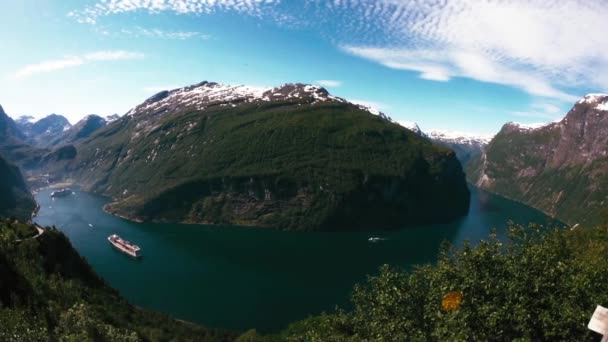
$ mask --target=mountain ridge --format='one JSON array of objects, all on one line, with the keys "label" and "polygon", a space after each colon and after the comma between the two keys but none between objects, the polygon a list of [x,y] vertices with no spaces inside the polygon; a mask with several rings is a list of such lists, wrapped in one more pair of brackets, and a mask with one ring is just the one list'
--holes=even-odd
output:
[{"label": "mountain ridge", "polygon": [[[114,201],[105,208],[109,211],[131,219],[268,226],[286,229],[359,229],[372,226],[388,228],[434,220],[445,221],[467,213],[469,197],[461,167],[452,151],[438,147],[393,123],[386,116],[374,114],[360,106],[330,95],[325,89],[305,84],[289,84],[265,90],[227,86],[209,82],[156,94],[77,145],[74,159],[50,165],[49,169],[76,181],[86,189],[112,197]],[[457,205],[448,205],[447,201],[458,198]]]}]

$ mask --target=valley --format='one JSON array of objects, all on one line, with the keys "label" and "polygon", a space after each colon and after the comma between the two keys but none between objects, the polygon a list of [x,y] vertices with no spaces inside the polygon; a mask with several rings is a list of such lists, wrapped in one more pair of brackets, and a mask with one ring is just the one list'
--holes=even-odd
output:
[{"label": "valley", "polygon": [[[520,224],[534,223],[549,225],[554,221],[543,214],[526,206],[471,188],[471,205],[467,215],[450,223],[416,226],[398,230],[379,231],[373,226],[362,232],[287,232],[249,227],[184,225],[164,223],[134,223],[105,213],[102,209],[109,199],[79,191],[73,196],[51,200],[50,190],[42,190],[35,196],[41,208],[34,222],[55,226],[69,238],[74,247],[91,265],[95,271],[132,304],[206,326],[241,331],[255,329],[265,334],[280,332],[291,323],[319,313],[332,311],[336,305],[346,306],[354,284],[364,281],[367,275],[376,274],[382,264],[409,269],[417,265],[435,262],[442,242],[448,241],[460,247],[466,239],[475,242],[486,238],[494,228],[502,240],[506,238],[509,219]],[[113,249],[105,239],[115,233],[138,244],[143,250],[142,260],[135,260]]]}]

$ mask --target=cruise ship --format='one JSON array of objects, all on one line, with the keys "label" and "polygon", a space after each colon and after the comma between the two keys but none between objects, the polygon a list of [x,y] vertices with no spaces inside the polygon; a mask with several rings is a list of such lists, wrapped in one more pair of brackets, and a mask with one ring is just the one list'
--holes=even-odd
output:
[{"label": "cruise ship", "polygon": [[114,234],[108,237],[108,241],[116,248],[122,252],[131,256],[137,258],[141,256],[141,248],[138,246],[133,244],[128,241],[124,240],[117,235]]},{"label": "cruise ship", "polygon": [[71,195],[72,193],[71,189],[67,188],[56,191],[53,191],[50,196],[53,198],[56,197],[65,197]]}]

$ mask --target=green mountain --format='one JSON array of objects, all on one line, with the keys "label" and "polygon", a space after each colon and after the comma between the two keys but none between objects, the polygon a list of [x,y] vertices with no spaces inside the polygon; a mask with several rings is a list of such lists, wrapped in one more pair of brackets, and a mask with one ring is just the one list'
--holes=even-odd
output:
[{"label": "green mountain", "polygon": [[469,165],[467,171],[470,181],[485,189],[533,206],[565,222],[572,224],[578,223],[593,224],[599,221],[602,209],[606,207],[608,195],[608,95],[587,95],[575,104],[563,120],[541,127],[531,128],[512,123],[507,123],[488,145],[483,155]]},{"label": "green mountain", "polygon": [[378,113],[328,94],[325,89],[303,84],[290,84],[267,90],[203,82],[196,85],[159,93],[76,145],[77,154],[72,159],[48,164],[47,170],[73,180],[85,189],[110,196],[114,201],[105,209],[116,214],[136,220],[157,220],[266,226],[287,229],[322,230],[347,230],[402,227],[413,224],[448,221],[465,214],[469,204],[469,194],[462,169],[452,150],[436,146]]},{"label": "green mountain", "polygon": [[0,219],[0,341],[130,341],[232,341],[236,337],[230,333],[208,329],[189,323],[173,320],[164,315],[133,307],[94,273],[90,266],[78,254],[64,235],[55,229],[47,228],[42,235],[34,238],[39,232],[33,225]]},{"label": "green mountain", "polygon": [[29,220],[33,211],[36,207],[35,201],[23,179],[18,167],[10,164],[4,158],[0,156],[0,217],[9,217],[13,216],[23,220]]}]

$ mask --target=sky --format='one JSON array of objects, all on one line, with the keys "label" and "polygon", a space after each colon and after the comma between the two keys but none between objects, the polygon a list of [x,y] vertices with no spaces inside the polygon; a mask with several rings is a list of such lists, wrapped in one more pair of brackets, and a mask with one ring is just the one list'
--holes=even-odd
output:
[{"label": "sky", "polygon": [[269,87],[298,82],[323,86],[334,95],[378,108],[396,121],[417,122],[425,132],[435,129],[493,135],[508,121],[530,124],[560,120],[576,101],[586,94],[608,92],[608,1],[571,0],[217,0],[20,0],[0,2],[0,20],[4,28],[0,33],[0,104],[10,116],[30,115],[40,118],[52,113],[63,114],[73,123],[88,114],[123,114],[160,90],[177,88],[207,80],[227,84]]}]

